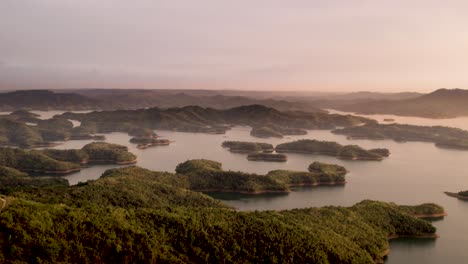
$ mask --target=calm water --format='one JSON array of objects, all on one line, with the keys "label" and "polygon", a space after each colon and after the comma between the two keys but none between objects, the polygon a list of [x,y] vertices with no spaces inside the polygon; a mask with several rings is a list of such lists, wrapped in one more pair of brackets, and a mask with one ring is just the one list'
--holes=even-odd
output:
[{"label": "calm water", "polygon": [[[306,170],[309,164],[314,161],[319,161],[344,165],[350,172],[347,176],[348,185],[341,187],[300,188],[287,195],[248,196],[244,195],[222,195],[216,196],[240,210],[275,210],[328,205],[341,205],[348,206],[365,199],[372,199],[407,204],[417,204],[425,202],[434,202],[444,206],[449,215],[442,220],[434,222],[440,236],[437,240],[414,239],[394,240],[391,244],[391,253],[386,263],[467,263],[468,255],[468,226],[465,222],[468,217],[468,203],[444,195],[442,191],[457,191],[468,188],[468,151],[449,150],[436,148],[432,143],[421,143],[417,142],[399,143],[388,140],[377,141],[363,140],[347,140],[345,136],[335,135],[327,131],[311,131],[305,136],[293,136],[282,139],[272,139],[264,140],[250,137],[248,127],[236,127],[225,135],[215,135],[161,131],[155,131],[160,135],[176,142],[170,145],[140,150],[128,142],[129,135],[121,133],[106,134],[107,142],[117,143],[128,146],[138,157],[138,166],[160,171],[174,171],[176,165],[188,159],[201,158],[216,160],[223,163],[224,169],[239,170],[248,172],[263,173],[276,169]],[[289,160],[285,163],[257,162],[247,160],[245,154],[237,154],[231,153],[221,147],[221,143],[226,140],[260,141],[275,144],[303,138],[336,141],[342,144],[357,144],[367,148],[385,147],[390,149],[392,156],[380,162],[372,161],[345,161],[330,157],[316,155],[288,154]],[[109,165],[92,167],[66,177],[72,185],[82,181],[98,178],[104,170],[117,166]],[[441,124],[468,129],[467,119],[440,120],[412,119],[413,124],[429,125]],[[80,148],[91,141],[69,141],[55,148]],[[403,117],[394,117],[396,122],[402,121]],[[379,115],[376,119],[384,117]]]}]

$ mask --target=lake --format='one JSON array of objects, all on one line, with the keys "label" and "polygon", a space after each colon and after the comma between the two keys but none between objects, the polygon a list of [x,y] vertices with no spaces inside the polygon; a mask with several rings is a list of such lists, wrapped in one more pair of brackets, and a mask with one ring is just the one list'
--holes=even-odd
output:
[{"label": "lake", "polygon": [[[329,187],[299,188],[287,195],[263,195],[257,196],[226,194],[214,195],[226,203],[240,210],[275,210],[332,205],[352,205],[364,199],[371,199],[412,205],[427,202],[433,202],[444,206],[449,215],[445,219],[434,222],[440,236],[437,240],[417,239],[398,239],[391,242],[391,252],[386,263],[466,263],[468,258],[468,226],[465,221],[468,217],[468,203],[446,196],[443,191],[457,191],[468,188],[468,151],[464,151],[436,148],[433,143],[414,142],[400,143],[389,140],[372,141],[368,140],[348,140],[344,135],[335,135],[326,130],[314,130],[303,136],[292,136],[281,139],[260,139],[249,136],[249,127],[236,127],[223,135],[215,135],[195,133],[185,133],[166,131],[156,131],[159,135],[176,142],[168,146],[155,147],[141,150],[129,142],[130,137],[123,133],[106,134],[107,142],[116,143],[128,146],[130,151],[138,156],[138,166],[153,170],[173,172],[177,164],[189,159],[203,158],[222,162],[224,169],[237,170],[262,174],[274,169],[307,170],[308,165],[314,161],[319,161],[338,164],[344,166],[350,171],[347,176],[347,184],[343,187]],[[274,145],[303,138],[334,141],[344,144],[357,144],[366,148],[384,147],[390,149],[392,155],[382,161],[347,161],[321,155],[288,154],[289,160],[283,163],[247,161],[245,154],[232,153],[221,147],[221,143],[226,140],[251,141],[266,142]],[[412,124],[425,125],[443,124],[468,129],[467,118],[440,120],[399,117],[393,117],[395,121],[404,123],[411,119]],[[104,166],[100,165],[88,168],[66,177],[71,184],[98,178],[104,170],[118,166],[112,165]],[[80,148],[91,141],[81,140],[69,141],[54,148]],[[381,121],[385,116],[369,116]]]}]

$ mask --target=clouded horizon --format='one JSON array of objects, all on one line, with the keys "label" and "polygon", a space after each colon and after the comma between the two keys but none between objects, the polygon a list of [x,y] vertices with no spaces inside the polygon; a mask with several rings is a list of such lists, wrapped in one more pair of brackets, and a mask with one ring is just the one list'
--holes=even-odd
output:
[{"label": "clouded horizon", "polygon": [[275,0],[237,1],[203,0],[195,1],[161,0],[80,0],[1,0],[0,5],[0,89],[89,88],[147,88],[275,90],[346,91],[364,90],[389,92],[412,91],[428,92],[440,88],[468,88],[468,30],[467,1],[371,1],[306,0],[286,1]]}]

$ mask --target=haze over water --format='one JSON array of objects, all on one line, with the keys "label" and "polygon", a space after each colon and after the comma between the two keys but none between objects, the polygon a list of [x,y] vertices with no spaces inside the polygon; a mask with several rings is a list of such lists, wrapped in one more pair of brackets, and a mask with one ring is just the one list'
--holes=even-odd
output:
[{"label": "haze over water", "polygon": [[[287,195],[261,195],[257,196],[226,194],[212,195],[239,210],[276,210],[333,205],[349,206],[365,199],[372,199],[410,205],[431,202],[442,205],[449,215],[442,220],[434,222],[440,236],[437,240],[417,239],[405,239],[391,240],[391,253],[386,263],[464,263],[468,256],[468,237],[468,227],[465,222],[468,217],[468,203],[446,196],[442,191],[457,191],[468,188],[468,171],[460,164],[465,164],[468,159],[468,151],[455,150],[438,148],[432,143],[415,142],[399,143],[389,140],[348,140],[344,135],[335,135],[326,130],[313,130],[304,136],[292,136],[281,139],[260,139],[249,136],[249,127],[236,127],[223,135],[216,135],[197,133],[187,133],[167,131],[156,131],[159,135],[174,141],[170,146],[155,147],[142,150],[129,143],[130,136],[123,133],[106,134],[107,142],[116,143],[128,146],[130,151],[138,156],[138,166],[158,171],[168,171],[173,172],[177,164],[189,159],[205,158],[221,162],[224,169],[263,174],[276,169],[284,169],[306,171],[309,164],[316,161],[338,164],[344,166],[350,171],[347,175],[347,184],[343,187],[329,187],[299,188]],[[356,144],[366,148],[386,147],[391,151],[391,156],[381,161],[347,161],[320,155],[288,154],[289,160],[285,163],[248,161],[245,154],[232,153],[221,147],[221,143],[226,140],[253,141],[270,143],[274,145],[303,138],[332,141],[342,144]],[[106,170],[117,166],[113,165],[99,166],[88,168],[66,177],[72,184],[97,178]],[[466,118],[443,120],[420,119],[395,117],[396,122],[423,120],[414,124],[426,125],[430,122],[445,124],[449,123],[455,127],[466,128]],[[72,148],[80,148],[91,141],[67,141],[56,147],[61,149]],[[384,116],[372,116],[379,120]]]}]

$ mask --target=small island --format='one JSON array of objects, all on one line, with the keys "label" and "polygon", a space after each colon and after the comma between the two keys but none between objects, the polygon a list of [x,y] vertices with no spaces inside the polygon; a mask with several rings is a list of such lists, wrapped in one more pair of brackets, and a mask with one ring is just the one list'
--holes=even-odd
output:
[{"label": "small island", "polygon": [[347,172],[344,167],[332,164],[328,164],[319,162],[315,162],[309,165],[309,172],[294,171],[284,170],[277,170],[271,171],[267,174],[277,180],[284,183],[290,187],[309,186],[334,185],[338,185],[338,186],[346,184],[345,176]]},{"label": "small island", "polygon": [[283,134],[280,132],[270,127],[265,127],[255,127],[251,129],[250,135],[255,137],[262,138],[268,138],[272,137],[277,138],[283,138]]},{"label": "small island", "polygon": [[447,214],[442,206],[432,203],[426,203],[415,206],[399,205],[399,209],[415,217],[420,218],[427,218],[429,219],[442,218],[448,215]]},{"label": "small island", "polygon": [[255,142],[233,141],[225,141],[222,143],[222,147],[227,148],[232,152],[239,153],[265,152],[270,153],[274,151],[274,148],[272,144]]},{"label": "small island", "polygon": [[309,172],[325,175],[336,177],[344,177],[347,173],[347,171],[345,167],[334,164],[330,164],[321,162],[314,162],[310,164],[308,168]]},{"label": "small island", "polygon": [[82,165],[86,165],[98,163],[107,163],[123,165],[136,163],[136,156],[128,151],[127,147],[115,144],[100,142],[96,142],[85,145],[82,149],[59,150],[57,149],[33,150],[28,150],[9,148],[0,148],[0,166],[11,168],[23,172],[29,173],[33,175],[41,174],[50,175],[62,175],[80,171]]},{"label": "small island", "polygon": [[312,154],[333,156],[337,157],[341,159],[354,160],[362,160],[381,161],[384,157],[388,157],[390,153],[388,149],[376,149],[368,150],[364,149],[359,146],[355,145],[348,145],[344,146],[339,144],[335,142],[304,139],[296,141],[280,144],[276,146],[275,151],[281,153],[297,153]]},{"label": "small island", "polygon": [[464,191],[461,191],[457,193],[451,192],[444,192],[446,195],[457,198],[461,200],[468,200],[468,190]]},{"label": "small island", "polygon": [[307,134],[307,130],[299,128],[281,127],[283,126],[271,125],[270,123],[270,125],[258,127],[253,127],[250,133],[251,136],[262,138],[268,138],[272,137],[277,138],[283,138],[284,136],[291,135],[305,135]]},{"label": "small island", "polygon": [[277,170],[271,171],[265,175],[231,171],[224,171],[220,163],[209,160],[189,160],[178,165],[176,169],[177,177],[169,177],[165,179],[170,183],[177,182],[178,186],[197,191],[212,193],[216,193],[229,192],[247,194],[275,194],[288,193],[292,190],[288,187],[307,186],[335,185],[340,186],[346,184],[345,175],[347,172],[345,168],[337,165],[317,162],[312,163],[309,167],[309,172],[282,170]]},{"label": "small island", "polygon": [[247,157],[248,160],[253,161],[261,161],[280,162],[286,162],[287,160],[287,156],[283,154],[277,153],[265,153],[259,152],[257,153],[250,153]]}]

